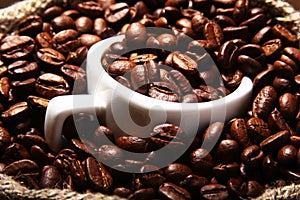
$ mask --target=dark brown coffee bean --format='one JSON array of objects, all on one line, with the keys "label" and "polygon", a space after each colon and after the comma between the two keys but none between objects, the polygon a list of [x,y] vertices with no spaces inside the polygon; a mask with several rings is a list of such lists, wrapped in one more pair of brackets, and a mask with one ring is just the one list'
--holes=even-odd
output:
[{"label": "dark brown coffee bean", "polygon": [[66,80],[63,79],[63,77],[53,74],[49,73],[47,73],[42,75],[37,79],[36,86],[36,92],[42,96],[48,98],[52,98],[56,96],[68,94],[70,91],[69,85]]},{"label": "dark brown coffee bean", "polygon": [[234,5],[235,3],[235,1],[233,0],[213,0],[213,2],[217,5],[221,7],[229,7]]},{"label": "dark brown coffee bean", "polygon": [[285,63],[290,66],[293,70],[295,72],[299,71],[298,70],[298,66],[295,61],[291,58],[284,54],[283,53],[280,57],[280,61],[281,61]]},{"label": "dark brown coffee bean", "polygon": [[215,15],[214,21],[219,24],[222,29],[229,26],[235,26],[236,24],[233,19],[228,16],[224,15],[217,15],[216,17]]},{"label": "dark brown coffee bean", "polygon": [[224,127],[224,123],[220,122],[215,122],[211,124],[210,124],[206,130],[204,131],[203,136],[203,145],[207,144],[208,145],[214,144],[218,142],[220,140],[222,132]]},{"label": "dark brown coffee bean", "polygon": [[256,33],[256,34],[252,39],[252,43],[257,44],[263,44],[263,43],[268,41],[270,38],[272,34],[272,27],[270,26],[266,26]]},{"label": "dark brown coffee bean", "polygon": [[248,167],[252,169],[256,169],[261,167],[262,161],[264,157],[264,155],[263,151],[261,151],[260,147],[256,145],[251,145],[244,149],[242,153],[241,154],[241,161]]},{"label": "dark brown coffee bean", "polygon": [[184,95],[182,98],[182,103],[197,103],[203,101],[201,100],[200,100],[198,96],[195,94],[186,94],[188,95]]},{"label": "dark brown coffee bean", "polygon": [[119,197],[128,198],[132,193],[133,192],[129,189],[124,187],[118,187],[114,189],[113,194],[119,196]]},{"label": "dark brown coffee bean", "polygon": [[28,117],[29,112],[29,108],[27,102],[18,102],[10,107],[5,111],[2,112],[1,116],[3,120],[9,123],[11,123],[15,124],[16,122],[20,122],[20,120],[21,120]]},{"label": "dark brown coffee bean", "polygon": [[280,168],[280,173],[283,178],[283,179],[291,181],[295,180],[299,180],[300,176],[300,173],[298,171],[294,171],[284,168]]},{"label": "dark brown coffee bean", "polygon": [[76,19],[75,24],[77,30],[79,34],[88,33],[90,33],[93,29],[93,21],[89,18],[85,16],[83,16]]},{"label": "dark brown coffee bean", "polygon": [[58,16],[54,18],[51,22],[53,29],[58,32],[59,31],[61,31],[67,29],[74,29],[76,28],[74,20],[69,16],[65,15],[60,15],[62,16]]},{"label": "dark brown coffee bean", "polygon": [[276,90],[279,94],[281,94],[287,92],[292,92],[292,86],[291,81],[285,78],[275,77],[273,81],[272,85]]},{"label": "dark brown coffee bean", "polygon": [[235,3],[233,15],[233,19],[238,23],[242,22],[247,17],[249,6],[249,1],[247,0],[237,0]]},{"label": "dark brown coffee bean", "polygon": [[76,6],[79,11],[85,15],[89,16],[90,17],[95,18],[101,16],[103,13],[103,9],[99,3],[92,1],[84,1],[86,2],[81,2],[76,5],[78,6]]},{"label": "dark brown coffee bean", "polygon": [[291,144],[295,147],[298,148],[300,147],[300,136],[296,135],[294,135],[290,137]]},{"label": "dark brown coffee bean", "polygon": [[225,42],[220,48],[218,53],[218,57],[217,58],[219,66],[223,67],[221,68],[224,69],[232,69],[233,66],[236,61],[238,53],[238,47],[234,44],[232,40]]},{"label": "dark brown coffee bean", "polygon": [[37,47],[42,48],[52,48],[52,38],[50,34],[46,32],[40,32],[42,33],[38,33],[36,36],[35,40]]},{"label": "dark brown coffee bean", "polygon": [[180,182],[180,186],[184,187],[185,188],[193,195],[193,194],[197,195],[199,192],[201,187],[202,187],[207,184],[208,184],[208,182],[207,178],[200,176],[196,176],[198,175],[190,174],[192,175],[188,175],[184,180]]},{"label": "dark brown coffee bean", "polygon": [[58,170],[55,166],[49,165],[47,165],[43,167],[41,172],[41,176],[40,185],[39,183],[40,188],[61,188],[63,180]]},{"label": "dark brown coffee bean", "polygon": [[228,189],[236,195],[241,196],[246,196],[247,188],[246,183],[240,178],[231,178],[228,180],[227,187]]},{"label": "dark brown coffee bean", "polygon": [[283,146],[278,152],[277,157],[279,163],[283,166],[290,166],[294,164],[295,164],[297,157],[297,153],[298,151],[294,146],[290,145],[285,145],[287,146]]},{"label": "dark brown coffee bean", "polygon": [[271,135],[272,133],[268,126],[268,125],[266,122],[259,118],[250,118],[247,122],[247,124],[246,125],[249,136],[255,141],[260,142]]},{"label": "dark brown coffee bean", "polygon": [[272,132],[277,132],[281,131],[288,130],[290,129],[288,124],[287,124],[280,111],[276,109],[274,109],[270,114],[268,118],[268,123],[270,128]]},{"label": "dark brown coffee bean", "polygon": [[200,148],[196,149],[190,154],[190,165],[194,173],[198,175],[208,177],[212,174],[213,160],[212,156],[211,155],[207,150]]},{"label": "dark brown coffee bean", "polygon": [[53,45],[56,50],[64,54],[71,52],[69,51],[74,51],[81,46],[81,42],[80,39],[76,38],[78,37],[78,33],[76,30],[70,29],[65,29],[67,30],[63,30],[54,35],[53,40]]},{"label": "dark brown coffee bean", "polygon": [[46,9],[45,10],[42,14],[42,17],[47,20],[51,20],[56,17],[62,14],[64,10],[62,7],[58,6],[53,6],[51,7],[50,7]]},{"label": "dark brown coffee bean", "polygon": [[255,32],[261,28],[265,25],[267,21],[267,17],[263,14],[259,14],[255,15],[244,21],[239,25],[242,26],[248,26],[250,30],[254,31]]},{"label": "dark brown coffee bean", "polygon": [[91,157],[90,157],[86,159],[86,173],[87,175],[92,188],[97,191],[107,192],[111,191],[113,185],[113,181],[112,177],[105,167],[99,162],[95,159]]},{"label": "dark brown coffee bean", "polygon": [[74,20],[75,20],[80,17],[80,12],[79,11],[74,9],[69,9],[71,10],[66,10],[60,15],[64,16],[68,16],[72,18]]},{"label": "dark brown coffee bean", "polygon": [[50,71],[55,72],[59,71],[60,67],[64,64],[65,60],[65,59],[64,55],[57,51],[53,49],[49,48],[42,48],[37,51],[36,54],[38,60],[42,65],[42,69],[46,71]]},{"label": "dark brown coffee bean", "polygon": [[107,71],[109,75],[113,77],[120,76],[121,76],[126,73],[133,69],[136,65],[134,62],[129,61],[119,60],[120,61],[115,61],[108,66]]},{"label": "dark brown coffee bean", "polygon": [[0,51],[2,54],[3,59],[12,60],[21,59],[27,57],[33,52],[35,45],[34,40],[31,38],[27,36],[20,36],[14,35],[16,36],[10,35],[8,36],[7,36],[1,41],[0,50]]},{"label": "dark brown coffee bean", "polygon": [[100,161],[105,164],[109,166],[113,166],[115,165],[122,164],[124,159],[123,156],[122,150],[116,146],[114,145],[102,145],[98,150],[97,155]]},{"label": "dark brown coffee bean", "polygon": [[231,137],[237,141],[239,145],[240,145],[244,148],[250,146],[251,144],[250,138],[249,138],[246,126],[246,123],[244,119],[240,118],[241,119],[235,119],[232,123],[230,129],[230,133]]},{"label": "dark brown coffee bean", "polygon": [[279,24],[277,24],[273,26],[272,29],[274,36],[278,37],[283,40],[282,41],[288,45],[292,45],[293,47],[297,41],[296,37],[287,29],[283,26]]},{"label": "dark brown coffee bean", "polygon": [[64,64],[60,69],[61,74],[62,74],[65,79],[66,80],[72,85],[73,85],[75,81],[79,83],[80,81],[80,84],[84,84],[82,88],[85,88],[86,84],[85,77],[86,79],[86,73],[84,69],[79,67],[79,66],[67,64]]},{"label": "dark brown coffee bean", "polygon": [[150,97],[161,100],[173,102],[178,102],[180,97],[179,96],[177,92],[177,88],[174,87],[174,85],[167,82],[155,82],[150,84],[148,94]]},{"label": "dark brown coffee bean", "polygon": [[168,199],[173,200],[177,199],[180,200],[192,199],[192,198],[189,192],[183,188],[176,185],[172,183],[167,182],[165,183],[164,183],[159,187],[158,192],[159,196],[164,199]]},{"label": "dark brown coffee bean", "polygon": [[279,171],[279,167],[278,162],[273,159],[272,156],[268,155],[263,159],[262,168],[262,169],[266,178],[271,179],[273,179],[278,176]]},{"label": "dark brown coffee bean", "polygon": [[31,157],[29,153],[23,145],[16,143],[12,143],[14,144],[9,145],[5,150],[4,154],[2,155],[1,159],[4,163],[8,165],[9,164],[16,161],[23,159],[30,159]]},{"label": "dark brown coffee bean", "polygon": [[192,174],[192,170],[187,166],[183,164],[179,163],[172,163],[174,164],[169,164],[164,170],[165,178],[166,176],[167,180],[173,183],[177,184],[181,181],[183,181],[185,177],[191,174]]},{"label": "dark brown coffee bean", "polygon": [[217,163],[218,162],[224,164],[235,162],[239,157],[239,147],[238,143],[234,140],[226,139],[227,140],[222,140],[216,149],[215,155]]},{"label": "dark brown coffee bean", "polygon": [[192,28],[194,32],[200,36],[204,35],[203,34],[204,26],[209,22],[208,18],[206,18],[202,13],[200,14],[194,15],[191,21]]},{"label": "dark brown coffee bean", "polygon": [[52,164],[54,160],[53,158],[54,156],[50,153],[47,154],[42,148],[37,145],[34,145],[30,147],[30,153],[32,160],[36,162],[39,166],[43,166]]},{"label": "dark brown coffee bean", "polygon": [[292,68],[292,67],[285,63],[281,61],[277,60],[274,63],[274,68],[276,71],[280,76],[280,77],[284,78],[291,79],[294,77],[294,72]]},{"label": "dark brown coffee bean", "polygon": [[141,46],[139,45],[145,45],[146,37],[146,29],[144,25],[138,22],[136,22],[131,24],[130,24],[127,29],[125,33],[126,41],[127,46],[136,48],[139,47]]},{"label": "dark brown coffee bean", "polygon": [[199,98],[203,100],[204,101],[210,101],[215,100],[220,98],[218,90],[211,86],[200,85],[200,88],[194,89],[193,90],[193,91],[198,97]]},{"label": "dark brown coffee bean", "polygon": [[88,50],[88,48],[84,46],[81,47],[80,47],[74,52],[69,52],[68,57],[67,55],[66,61],[67,63],[75,65],[80,66],[86,58]]},{"label": "dark brown coffee bean", "polygon": [[19,34],[20,35],[25,35],[29,36],[34,37],[42,30],[43,21],[41,17],[37,15],[30,15],[19,22],[17,26],[18,26]]},{"label": "dark brown coffee bean", "polygon": [[224,200],[222,199],[227,199],[229,195],[228,191],[226,187],[226,186],[219,184],[210,184],[203,186],[200,191],[202,198],[209,200],[217,199]]},{"label": "dark brown coffee bean", "polygon": [[257,197],[262,193],[264,188],[263,187],[259,182],[251,180],[250,179],[247,183],[247,191],[246,195],[250,197]]},{"label": "dark brown coffee bean", "polygon": [[229,40],[238,39],[236,38],[241,39],[247,41],[249,37],[249,31],[248,26],[228,26],[223,29],[223,32],[225,40]]},{"label": "dark brown coffee bean", "polygon": [[123,149],[134,152],[145,152],[147,147],[147,141],[145,139],[132,136],[124,136],[117,138],[116,141],[115,140],[117,146]]},{"label": "dark brown coffee bean", "polygon": [[3,173],[10,176],[14,176],[19,174],[34,173],[39,173],[39,168],[37,164],[33,161],[27,159],[23,159],[14,162],[8,165],[4,168]]},{"label": "dark brown coffee bean", "polygon": [[253,76],[257,74],[263,70],[264,68],[262,64],[256,60],[246,55],[240,55],[239,57],[238,55],[237,62],[238,64],[240,69],[244,72],[244,74],[251,76]]},{"label": "dark brown coffee bean", "polygon": [[271,111],[274,109],[277,97],[277,93],[275,89],[273,87],[269,86],[265,86],[257,95],[254,100],[252,106],[252,110],[254,117],[263,118],[261,119],[266,119]]},{"label": "dark brown coffee bean", "polygon": [[230,164],[221,164],[214,166],[213,171],[214,175],[218,181],[218,182],[223,183],[227,183],[228,179],[232,177],[238,177],[240,174],[240,166],[236,163],[232,163]]},{"label": "dark brown coffee bean", "polygon": [[80,41],[82,45],[88,47],[88,48],[95,44],[96,43],[102,40],[101,39],[99,36],[92,34],[82,34],[79,38]]},{"label": "dark brown coffee bean", "polygon": [[36,62],[20,61],[22,60],[18,61],[17,61],[9,65],[8,66],[8,73],[11,75],[12,79],[27,79],[33,77],[35,77],[38,73],[38,66]]},{"label": "dark brown coffee bean", "polygon": [[263,44],[262,47],[261,47],[264,52],[265,56],[270,60],[274,60],[278,57],[282,50],[282,44],[280,39],[272,39],[274,40],[270,40]]},{"label": "dark brown coffee bean", "polygon": [[105,10],[104,15],[105,19],[111,27],[112,27],[117,30],[119,29],[129,20],[130,16],[130,12],[128,4],[124,3],[117,3],[110,6]]},{"label": "dark brown coffee bean", "polygon": [[0,153],[2,154],[3,152],[10,143],[11,142],[10,140],[11,136],[9,132],[3,127],[0,127]]},{"label": "dark brown coffee bean", "polygon": [[0,80],[0,96],[1,102],[4,102],[8,100],[9,96],[10,86],[11,88],[10,83],[10,81],[8,77],[2,77]]},{"label": "dark brown coffee bean", "polygon": [[290,139],[290,134],[286,129],[285,131],[281,131],[275,134],[270,136],[264,140],[260,143],[260,146],[264,152],[265,153],[276,153],[278,149],[288,144],[288,143]]},{"label": "dark brown coffee bean", "polygon": [[239,70],[235,70],[231,75],[231,73],[227,75],[222,74],[222,79],[227,88],[231,90],[232,91],[237,88],[240,84],[243,78],[244,77],[242,72]]},{"label": "dark brown coffee bean", "polygon": [[136,191],[127,198],[130,200],[141,199],[150,200],[155,198],[155,190],[152,188],[142,188],[144,189],[140,189]]},{"label": "dark brown coffee bean", "polygon": [[285,54],[295,61],[296,62],[298,62],[299,64],[300,60],[300,50],[296,48],[292,47],[288,47],[284,48],[284,54]]},{"label": "dark brown coffee bean", "polygon": [[213,47],[218,48],[216,47],[220,47],[224,40],[224,37],[223,32],[221,28],[217,23],[213,22],[209,22],[205,24],[204,29],[204,35],[206,39],[207,39],[209,43],[213,45]]},{"label": "dark brown coffee bean", "polygon": [[41,148],[46,152],[50,151],[49,150],[48,146],[45,140],[42,136],[36,135],[28,135],[20,134],[16,136],[15,140],[19,143],[26,147],[27,149],[31,149],[29,148],[34,145],[38,145]]},{"label": "dark brown coffee bean", "polygon": [[280,111],[283,116],[287,121],[291,121],[291,120],[295,119],[296,116],[299,110],[299,104],[295,96],[290,93],[286,93],[279,97],[279,107]]}]

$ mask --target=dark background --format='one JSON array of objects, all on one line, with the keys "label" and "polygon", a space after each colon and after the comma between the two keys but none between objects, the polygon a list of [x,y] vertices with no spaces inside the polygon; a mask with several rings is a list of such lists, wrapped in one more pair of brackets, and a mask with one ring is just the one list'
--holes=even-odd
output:
[{"label": "dark background", "polygon": [[[21,1],[19,0],[1,0],[0,4],[0,8],[6,7],[14,3],[15,2]],[[296,9],[300,10],[300,1],[298,0],[285,0],[291,3]]]}]

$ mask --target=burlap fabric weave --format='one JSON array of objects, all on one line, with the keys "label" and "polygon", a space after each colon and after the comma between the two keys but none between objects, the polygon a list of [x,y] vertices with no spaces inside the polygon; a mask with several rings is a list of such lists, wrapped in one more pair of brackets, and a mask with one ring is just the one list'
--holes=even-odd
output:
[{"label": "burlap fabric weave", "polygon": [[[87,200],[99,200],[104,199],[109,200],[122,199],[115,196],[109,196],[98,193],[89,193],[83,194],[68,190],[52,189],[31,190],[24,187],[19,183],[15,181],[10,177],[0,174],[0,199],[6,200],[17,199],[43,199],[52,200],[56,199],[63,200],[80,200],[78,199]],[[29,15],[42,12],[47,7],[51,5],[66,5],[69,0],[24,0],[6,8],[0,10],[0,32],[13,32],[16,24],[20,20]],[[269,15],[273,16],[284,25],[288,27],[296,33],[299,40],[300,38],[300,12],[298,12],[289,4],[281,0],[251,0],[251,4],[268,10]],[[296,199],[300,199],[300,184],[292,183],[288,185],[279,187],[274,186],[266,190],[261,196],[255,199],[261,200],[282,199],[280,200]]]}]

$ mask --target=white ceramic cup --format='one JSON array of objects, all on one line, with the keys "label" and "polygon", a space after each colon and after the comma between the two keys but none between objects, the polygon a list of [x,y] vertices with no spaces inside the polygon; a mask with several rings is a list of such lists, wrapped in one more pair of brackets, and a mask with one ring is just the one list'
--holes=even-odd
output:
[{"label": "white ceramic cup", "polygon": [[119,35],[101,41],[92,46],[88,53],[86,65],[88,93],[87,95],[69,95],[56,97],[50,100],[46,113],[45,124],[45,138],[51,149],[58,152],[64,145],[64,139],[62,136],[62,129],[65,119],[69,116],[79,112],[93,113],[101,118],[105,120],[107,126],[115,133],[120,132],[141,137],[147,137],[147,134],[155,125],[166,122],[174,123],[178,125],[188,134],[193,136],[212,122],[219,121],[223,122],[237,116],[245,111],[249,103],[252,91],[252,82],[248,77],[244,77],[240,85],[235,91],[223,98],[209,102],[197,103],[180,103],[168,102],[151,98],[133,91],[120,84],[109,75],[104,69],[101,64],[101,58],[109,46],[113,43],[124,39],[124,35]]}]

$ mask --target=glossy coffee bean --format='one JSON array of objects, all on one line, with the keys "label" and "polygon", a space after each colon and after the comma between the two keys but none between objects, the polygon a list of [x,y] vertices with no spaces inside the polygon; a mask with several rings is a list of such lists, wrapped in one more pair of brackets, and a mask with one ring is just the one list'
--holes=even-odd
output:
[{"label": "glossy coffee bean", "polygon": [[172,182],[173,183],[177,184],[181,181],[183,181],[185,177],[191,174],[192,174],[192,170],[187,166],[183,164],[177,163],[172,163],[174,164],[170,164],[164,169],[164,173],[168,181]]},{"label": "glossy coffee bean", "polygon": [[247,130],[246,123],[244,119],[240,118],[241,119],[235,119],[232,123],[230,129],[230,133],[231,137],[237,141],[239,145],[240,145],[244,148],[250,146],[251,144],[251,143]]},{"label": "glossy coffee bean", "polygon": [[251,118],[247,121],[246,128],[247,126],[247,131],[249,135],[249,137],[253,139],[254,140],[259,142],[268,137],[272,134],[272,133],[268,126],[268,123],[259,118]]},{"label": "glossy coffee bean", "polygon": [[109,74],[110,75],[113,77],[122,75],[128,72],[136,66],[137,65],[133,62],[128,61],[124,61],[120,60],[121,61],[115,61],[108,66],[107,71]]},{"label": "glossy coffee bean", "polygon": [[205,37],[212,46],[216,48],[220,46],[223,42],[224,38],[223,32],[221,28],[217,23],[213,22],[208,22],[204,27],[204,35]]},{"label": "glossy coffee bean", "polygon": [[290,166],[294,164],[296,160],[298,150],[297,152],[297,150],[294,146],[290,145],[285,145],[287,146],[283,146],[278,152],[277,157],[279,163],[284,166]]},{"label": "glossy coffee bean", "polygon": [[14,162],[8,165],[4,168],[3,173],[10,176],[14,176],[18,174],[35,173],[39,173],[39,168],[37,164],[35,162],[28,159],[23,159]]},{"label": "glossy coffee bean", "polygon": [[252,145],[245,148],[241,154],[241,161],[246,164],[249,168],[255,169],[256,168],[260,168],[262,163],[263,157],[264,159],[264,154],[261,150],[259,146],[255,145]]},{"label": "glossy coffee bean", "polygon": [[75,25],[77,30],[79,34],[88,33],[90,33],[92,31],[93,27],[93,21],[89,18],[85,16],[83,16],[78,18],[77,18],[75,22]]},{"label": "glossy coffee bean", "polygon": [[270,114],[268,118],[268,123],[270,128],[272,132],[276,132],[283,131],[289,129],[289,127],[286,121],[279,110],[275,109],[270,113]]},{"label": "glossy coffee bean", "polygon": [[177,92],[176,93],[177,87],[167,82],[155,82],[149,85],[148,95],[153,98],[166,101],[175,102],[179,102],[179,98],[180,98]]},{"label": "glossy coffee bean", "polygon": [[34,77],[38,74],[38,64],[35,62],[21,61],[17,61],[9,65],[8,66],[8,72],[10,75],[12,79],[16,79],[18,80],[22,79],[26,79]]},{"label": "glossy coffee bean", "polygon": [[51,6],[53,7],[46,8],[42,15],[43,18],[47,20],[51,20],[56,17],[62,14],[64,10],[63,9],[62,7],[58,6]]},{"label": "glossy coffee bean", "polygon": [[130,189],[123,187],[118,187],[114,189],[113,194],[118,196],[121,197],[126,198],[133,193],[132,192]]},{"label": "glossy coffee bean", "polygon": [[162,198],[173,199],[171,200],[180,199],[180,200],[187,199],[192,199],[190,193],[186,190],[185,189],[174,184],[169,182],[165,182],[159,187],[158,192],[159,196]]},{"label": "glossy coffee bean", "polygon": [[273,154],[277,152],[278,149],[288,144],[290,139],[290,134],[286,129],[285,131],[281,131],[275,134],[270,136],[264,140],[260,143],[260,146],[263,151],[268,154],[268,153]]},{"label": "glossy coffee bean", "polygon": [[131,200],[136,199],[143,199],[148,200],[148,199],[150,200],[154,198],[155,198],[155,190],[152,188],[144,188],[136,191],[127,198]]},{"label": "glossy coffee bean", "polygon": [[238,143],[234,140],[231,140],[227,139],[226,140],[222,140],[218,146],[215,153],[216,159],[217,162],[225,164],[234,162],[234,161],[238,160],[239,154],[239,147]]},{"label": "glossy coffee bean", "polygon": [[138,22],[137,22],[129,25],[129,26],[126,30],[125,35],[127,44],[129,47],[133,47],[136,48],[140,46],[140,45],[144,45],[146,40],[146,29],[144,25]]},{"label": "glossy coffee bean", "polygon": [[64,64],[65,60],[65,56],[59,52],[51,48],[42,48],[37,51],[36,54],[38,60],[42,65],[42,69],[46,71],[54,72],[59,71],[60,67]]},{"label": "glossy coffee bean", "polygon": [[214,175],[218,181],[218,182],[222,183],[226,183],[231,177],[238,177],[240,175],[240,171],[239,167],[241,167],[236,163],[232,163],[228,164],[221,164],[214,166],[213,171]]},{"label": "glossy coffee bean", "polygon": [[193,194],[197,195],[199,192],[201,187],[202,187],[207,184],[208,184],[208,179],[202,176],[198,176],[193,174],[190,175],[186,176],[184,180],[180,182],[180,186],[184,187],[185,188],[193,195]]},{"label": "glossy coffee bean", "polygon": [[31,157],[29,153],[26,148],[22,145],[17,143],[13,143],[6,148],[4,153],[3,154],[1,158],[2,162],[3,162],[8,165],[9,164],[16,161],[24,159],[30,159]]},{"label": "glossy coffee bean", "polygon": [[128,4],[124,3],[115,3],[117,4],[113,4],[106,9],[104,13],[104,17],[108,24],[115,29],[119,29],[125,24],[128,19],[129,21],[130,13]]},{"label": "glossy coffee bean", "polygon": [[42,30],[42,27],[43,21],[41,17],[37,15],[30,15],[19,22],[17,26],[18,26],[19,34],[20,35],[25,35],[33,37]]},{"label": "glossy coffee bean", "polygon": [[52,38],[50,34],[46,32],[40,32],[42,33],[38,33],[35,38],[35,41],[38,48],[52,48]]},{"label": "glossy coffee bean", "polygon": [[199,149],[195,149],[190,155],[190,161],[191,167],[194,173],[198,175],[208,177],[211,175],[212,171],[213,163],[213,159],[211,155],[208,151],[204,149],[198,148]]},{"label": "glossy coffee bean", "polygon": [[81,2],[76,5],[77,9],[83,14],[93,18],[101,16],[103,13],[103,9],[99,3],[92,1],[84,1],[86,2]]},{"label": "glossy coffee bean", "polygon": [[56,96],[68,94],[70,91],[70,89],[69,85],[66,80],[62,79],[64,78],[62,77],[54,74],[48,73],[41,75],[37,80],[35,88],[36,88],[36,92],[40,95],[47,98],[52,98]]},{"label": "glossy coffee bean", "polygon": [[294,45],[297,40],[295,36],[287,29],[283,26],[279,24],[277,24],[272,27],[273,34],[277,37],[278,37],[283,40],[283,42],[289,45]]},{"label": "glossy coffee bean", "polygon": [[129,151],[138,152],[145,152],[147,147],[147,141],[145,139],[132,136],[123,136],[118,138],[117,138],[115,142],[116,142],[116,145],[121,148]]},{"label": "glossy coffee bean", "polygon": [[294,120],[299,110],[299,104],[296,98],[293,94],[289,93],[286,93],[279,97],[279,107],[280,111],[285,119],[288,121]]},{"label": "glossy coffee bean", "polygon": [[1,116],[2,120],[3,120],[9,123],[16,124],[14,123],[19,122],[23,119],[28,117],[29,112],[29,108],[27,102],[19,102],[11,106],[6,110],[2,112]]},{"label": "glossy coffee bean", "polygon": [[41,172],[41,176],[40,185],[39,183],[40,188],[61,188],[62,182],[63,181],[60,174],[58,170],[55,166],[49,165],[47,165],[43,167]]},{"label": "glossy coffee bean", "polygon": [[210,184],[203,186],[200,191],[201,195],[204,199],[210,200],[215,199],[227,199],[229,195],[228,191],[225,185],[217,184]]},{"label": "glossy coffee bean", "polygon": [[247,16],[248,11],[249,7],[249,1],[247,0],[238,0],[235,2],[233,14],[233,19],[238,23],[239,23],[244,20]]},{"label": "glossy coffee bean", "polygon": [[3,127],[0,127],[0,153],[2,154],[4,150],[10,143],[10,140],[11,136],[9,132]]},{"label": "glossy coffee bean", "polygon": [[74,52],[69,52],[68,57],[67,55],[66,61],[67,63],[80,66],[82,64],[86,57],[87,56],[88,48],[84,46],[81,47],[80,47]]},{"label": "glossy coffee bean", "polygon": [[275,60],[280,54],[282,50],[282,43],[280,39],[273,39],[268,41],[262,45],[262,50],[263,50],[265,55],[267,58],[267,59],[271,60]]},{"label": "glossy coffee bean", "polygon": [[75,23],[73,19],[69,16],[65,15],[60,15],[62,16],[58,16],[54,18],[51,22],[51,24],[54,30],[58,32],[59,31],[66,29],[75,29]]},{"label": "glossy coffee bean", "polygon": [[59,32],[53,36],[53,45],[56,50],[64,54],[65,54],[71,51],[74,51],[81,46],[81,42],[79,38],[78,40],[78,32],[75,30],[71,29],[67,29]]},{"label": "glossy coffee bean", "polygon": [[261,44],[265,42],[267,42],[268,39],[270,39],[270,37],[272,34],[272,27],[270,26],[265,26],[265,27],[261,29],[261,30],[256,33],[256,34],[252,39],[252,43],[257,44]]},{"label": "glossy coffee bean", "polygon": [[262,169],[266,178],[271,179],[273,179],[278,176],[279,170],[279,166],[278,162],[273,159],[272,156],[268,155],[263,159],[262,168]]}]

